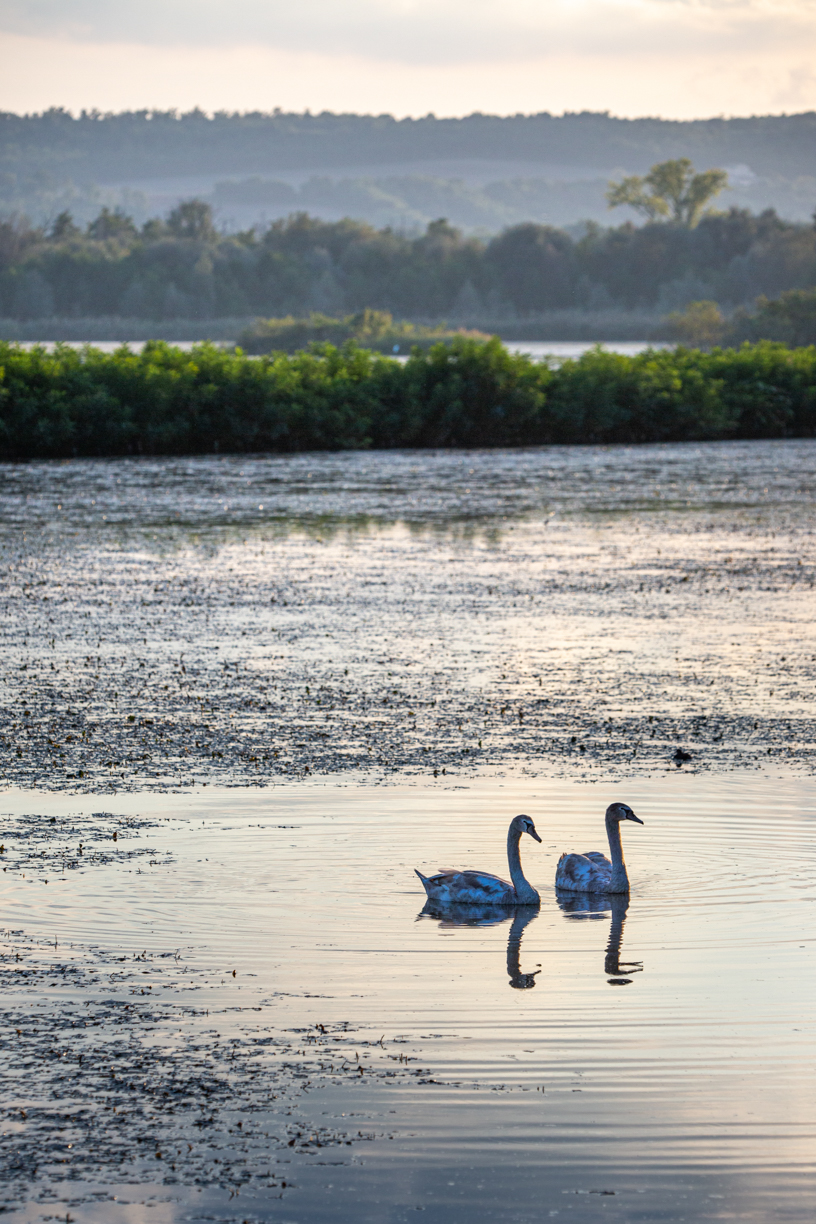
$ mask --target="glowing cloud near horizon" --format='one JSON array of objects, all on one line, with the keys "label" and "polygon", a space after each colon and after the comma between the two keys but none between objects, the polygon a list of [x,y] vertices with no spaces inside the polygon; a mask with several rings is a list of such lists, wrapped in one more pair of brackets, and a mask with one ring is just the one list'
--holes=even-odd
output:
[{"label": "glowing cloud near horizon", "polygon": [[5,51],[0,106],[13,110],[40,109],[50,105],[109,108],[201,105],[204,109],[293,108],[462,114],[474,110],[610,109],[621,114],[658,114],[680,117],[803,109],[816,105],[816,75],[811,66],[816,38],[815,0],[537,0],[467,0],[303,0],[296,6],[273,0],[139,0],[6,0],[0,15],[0,46]]}]

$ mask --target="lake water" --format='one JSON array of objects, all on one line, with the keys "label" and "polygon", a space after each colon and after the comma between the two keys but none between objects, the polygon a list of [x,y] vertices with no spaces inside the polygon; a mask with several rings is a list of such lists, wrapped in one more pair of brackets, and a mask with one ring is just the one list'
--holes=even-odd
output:
[{"label": "lake water", "polygon": [[[9,1224],[179,1224],[184,1221],[374,1224],[536,1224],[546,1221],[810,1221],[816,1209],[816,807],[812,786],[816,687],[816,441],[82,461],[0,467],[0,943],[0,1186]],[[538,913],[430,917],[414,870],[467,865],[503,874],[507,822],[521,811],[533,816],[544,844],[524,838],[523,865],[543,897]],[[551,885],[559,852],[604,848],[603,810],[614,797],[628,801],[645,823],[623,829],[632,887],[629,905],[561,904]]]},{"label": "lake water", "polygon": [[[250,1174],[238,1187],[185,1184],[183,1153],[168,1178],[102,1168],[92,1182],[61,1183],[52,1169],[53,1195],[7,1215],[14,1222],[71,1217],[78,1221],[187,1220],[369,1221],[708,1220],[811,1220],[816,1209],[816,808],[810,783],[787,776],[703,778],[672,773],[657,779],[632,778],[615,790],[646,822],[623,830],[632,889],[629,904],[560,906],[551,885],[558,852],[603,847],[603,808],[613,794],[596,786],[528,779],[502,784],[489,776],[438,792],[421,786],[372,787],[319,785],[116,798],[110,812],[153,817],[151,866],[116,865],[56,872],[53,867],[4,876],[3,917],[8,929],[37,928],[50,961],[67,960],[89,945],[157,965],[169,952],[171,981],[147,978],[171,1015],[150,1030],[155,1049],[174,1039],[233,1041],[240,1058],[259,1034],[354,1032],[344,1067],[311,1064],[285,1106],[257,1101],[211,1148]],[[505,823],[520,810],[534,817],[544,845],[522,845],[524,868],[543,895],[540,912],[471,927],[422,915],[424,895],[412,869],[465,864],[503,873]],[[100,802],[8,792],[1,798],[4,813],[74,822]],[[271,1142],[295,1114],[303,1133],[342,1125],[359,1134],[352,1145],[325,1149]],[[123,1007],[138,991],[110,971],[88,995]],[[32,1070],[20,1101],[33,1119],[51,1066]],[[182,964],[204,973],[191,1003],[178,994]],[[54,989],[20,991],[20,1006],[54,1008]],[[368,1069],[372,1062],[412,1073],[396,1084]],[[81,1016],[83,1002],[62,981],[61,1004]],[[256,1178],[271,1166],[279,1180],[271,1190]],[[14,854],[14,819],[6,815],[6,846]]]},{"label": "lake water", "polygon": [[600,343],[605,350],[628,356],[634,356],[648,349],[666,349],[674,346],[665,342],[656,341],[519,341],[507,340],[504,345],[513,352],[528,354],[537,360],[547,357],[554,357],[562,359],[576,359]]},{"label": "lake water", "polygon": [[784,760],[812,770],[816,659],[816,441],[806,440],[656,446],[239,456],[15,464],[0,468],[0,699],[9,750],[0,755],[0,784],[111,790],[157,788],[179,783],[264,784],[310,773],[362,770],[393,777],[504,770],[607,779],[671,767],[678,747],[692,755],[685,769],[719,771]]},{"label": "lake water", "polygon": [[[522,341],[506,340],[504,345],[512,352],[528,354],[538,360],[548,356],[562,358],[577,358],[600,342],[609,351],[632,356],[650,348],[663,349],[671,346],[663,342],[613,341],[596,342],[586,341]],[[125,343],[134,351],[142,351],[145,341],[66,341],[69,347],[80,349],[87,343],[104,352],[111,353]],[[51,351],[56,345],[54,341],[42,342],[20,341],[21,348],[30,349],[41,346]],[[190,351],[196,342],[183,340],[168,342],[185,351]],[[400,360],[408,359],[402,356]]]}]

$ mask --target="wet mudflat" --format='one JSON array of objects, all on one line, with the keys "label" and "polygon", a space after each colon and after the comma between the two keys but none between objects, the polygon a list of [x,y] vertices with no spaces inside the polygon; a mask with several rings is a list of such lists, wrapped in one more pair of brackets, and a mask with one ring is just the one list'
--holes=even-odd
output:
[{"label": "wet mudflat", "polygon": [[[390,1220],[812,1219],[816,1065],[812,917],[816,886],[812,790],[816,638],[813,611],[816,446],[812,442],[502,452],[227,458],[7,465],[0,480],[0,768],[2,772],[2,1196],[11,1221]],[[427,914],[413,868],[470,865],[502,873],[506,822],[521,810],[533,815],[545,844],[522,848],[543,903],[538,913],[467,924]],[[550,888],[558,851],[604,848],[602,812],[610,798],[626,799],[647,822],[625,837],[633,889],[629,907],[559,902]]]},{"label": "wet mudflat", "polygon": [[810,770],[816,667],[814,602],[816,443],[800,441],[455,453],[391,453],[6,465],[0,483],[0,679],[2,774],[8,784],[114,792],[200,783],[261,784],[284,777],[363,771],[367,777],[450,775],[511,765],[564,776],[610,777],[670,767],[679,748],[691,769],[746,767],[780,755]]}]

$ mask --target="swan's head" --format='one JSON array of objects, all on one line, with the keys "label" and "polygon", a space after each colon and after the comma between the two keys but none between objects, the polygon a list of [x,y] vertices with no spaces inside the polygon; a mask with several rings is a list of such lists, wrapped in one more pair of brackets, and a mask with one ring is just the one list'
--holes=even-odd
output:
[{"label": "swan's head", "polygon": [[644,822],[636,816],[632,809],[627,804],[621,803],[613,803],[607,808],[606,815],[606,820],[618,823],[624,820],[632,821],[636,823],[643,824]]},{"label": "swan's head", "polygon": [[511,828],[520,833],[527,833],[540,844],[542,840],[536,831],[534,823],[531,818],[525,815],[518,815],[511,823]]}]

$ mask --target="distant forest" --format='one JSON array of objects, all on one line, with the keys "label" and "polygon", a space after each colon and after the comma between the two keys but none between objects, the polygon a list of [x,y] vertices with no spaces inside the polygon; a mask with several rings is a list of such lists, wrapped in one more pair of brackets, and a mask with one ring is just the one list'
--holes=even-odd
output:
[{"label": "distant forest", "polygon": [[417,321],[445,319],[476,327],[485,319],[524,319],[556,310],[644,310],[656,317],[696,300],[711,299],[728,308],[816,284],[816,227],[782,221],[771,209],[759,215],[736,209],[703,217],[695,228],[664,222],[603,228],[589,224],[580,235],[533,223],[512,226],[488,241],[465,237],[444,220],[434,221],[423,234],[413,237],[348,219],[331,224],[300,213],[260,231],[219,234],[208,204],[193,199],[139,228],[127,215],[105,209],[84,229],[63,212],[46,231],[15,219],[0,223],[0,316],[12,320],[111,316],[158,321],[296,315],[317,311],[341,317],[370,307]]},{"label": "distant forest", "polygon": [[566,227],[587,218],[606,224],[605,182],[609,177],[643,173],[652,163],[687,156],[700,168],[723,167],[730,171],[730,187],[723,203],[758,211],[772,206],[785,218],[806,220],[816,203],[816,114],[688,121],[616,118],[605,113],[550,114],[407,119],[349,114],[216,114],[143,111],[117,114],[84,113],[77,117],[59,108],[37,115],[0,114],[0,215],[25,214],[41,225],[67,208],[86,225],[104,205],[122,208],[141,222],[192,195],[207,199],[222,220],[237,229],[303,210],[330,222],[350,215],[376,226],[420,230],[442,214],[466,231],[490,234],[527,220]]},{"label": "distant forest", "polygon": [[462,118],[395,119],[389,115],[259,113],[206,115],[199,110],[187,113],[144,111],[117,114],[85,113],[75,119],[65,110],[53,109],[39,115],[0,114],[0,174],[68,173],[74,180],[112,181],[126,178],[205,173],[273,173],[284,168],[324,170],[335,166],[469,158],[606,167],[621,165],[639,173],[655,162],[685,155],[700,165],[747,164],[757,173],[791,176],[812,172],[816,162],[816,111],[797,115],[684,121],[616,118],[606,113],[582,112],[556,116],[546,113],[505,117],[477,114]]}]

